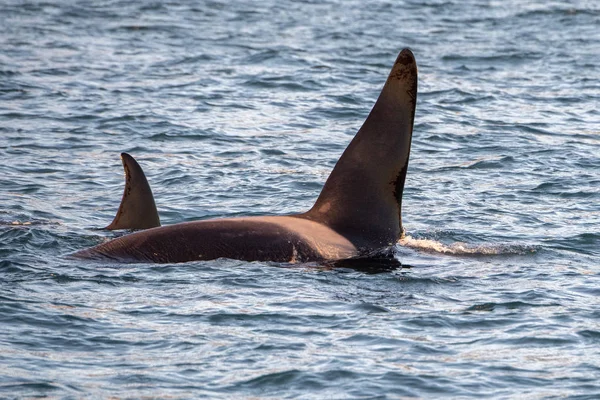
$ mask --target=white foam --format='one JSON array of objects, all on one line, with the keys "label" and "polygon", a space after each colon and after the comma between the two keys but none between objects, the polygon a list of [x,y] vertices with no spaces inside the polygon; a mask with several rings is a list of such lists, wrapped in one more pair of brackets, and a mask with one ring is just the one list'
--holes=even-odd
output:
[{"label": "white foam", "polygon": [[511,254],[523,254],[529,252],[534,252],[534,248],[525,246],[501,244],[487,244],[473,245],[462,242],[455,242],[451,244],[447,244],[431,239],[416,239],[407,235],[399,241],[399,245],[424,251],[457,255],[488,255]]}]

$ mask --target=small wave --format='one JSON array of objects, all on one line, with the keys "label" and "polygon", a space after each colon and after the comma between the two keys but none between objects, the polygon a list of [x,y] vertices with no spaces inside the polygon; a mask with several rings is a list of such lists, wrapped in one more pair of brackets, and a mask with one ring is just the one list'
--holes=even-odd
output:
[{"label": "small wave", "polygon": [[27,221],[11,220],[0,220],[0,226],[25,226],[48,225],[60,225],[58,222],[45,220],[31,220]]},{"label": "small wave", "polygon": [[475,245],[462,242],[455,242],[451,244],[447,244],[431,239],[418,239],[410,236],[406,236],[399,241],[399,245],[407,247],[429,252],[458,255],[499,255],[535,253],[535,246],[505,244],[481,244]]}]

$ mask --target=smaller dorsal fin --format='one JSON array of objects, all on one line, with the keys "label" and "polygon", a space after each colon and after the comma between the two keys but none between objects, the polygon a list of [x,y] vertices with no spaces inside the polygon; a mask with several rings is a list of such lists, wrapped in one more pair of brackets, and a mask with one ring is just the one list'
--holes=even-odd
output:
[{"label": "smaller dorsal fin", "polygon": [[125,186],[123,196],[118,211],[112,223],[105,228],[109,230],[126,229],[146,229],[160,226],[160,221],[152,192],[144,173],[140,166],[133,157],[126,153],[121,153],[121,158],[125,173]]}]

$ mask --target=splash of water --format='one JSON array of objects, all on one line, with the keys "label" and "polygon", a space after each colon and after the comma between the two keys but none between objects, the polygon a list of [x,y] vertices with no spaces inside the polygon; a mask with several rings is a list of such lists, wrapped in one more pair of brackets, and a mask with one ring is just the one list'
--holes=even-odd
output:
[{"label": "splash of water", "polygon": [[497,243],[495,244],[481,244],[475,245],[462,242],[455,242],[450,244],[446,244],[439,241],[424,238],[419,240],[408,235],[399,241],[399,245],[428,252],[458,255],[492,255],[515,254],[522,254],[533,253],[537,250],[534,246]]}]

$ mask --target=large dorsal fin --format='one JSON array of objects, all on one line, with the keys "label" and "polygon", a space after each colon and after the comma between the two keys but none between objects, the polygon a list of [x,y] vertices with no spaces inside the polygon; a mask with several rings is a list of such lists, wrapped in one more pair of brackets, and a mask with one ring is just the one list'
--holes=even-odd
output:
[{"label": "large dorsal fin", "polygon": [[402,195],[408,165],[417,95],[417,66],[412,52],[405,48],[398,56],[377,101],[366,120],[339,160],[326,182],[322,191],[314,206],[306,213],[299,216],[326,224],[348,238],[358,247],[363,249],[394,244],[402,236],[401,207]]},{"label": "large dorsal fin", "polygon": [[133,157],[126,153],[121,153],[121,157],[125,173],[125,186],[123,196],[118,211],[112,223],[105,228],[109,230],[124,229],[146,229],[160,226],[160,221],[152,192],[144,173],[142,169]]}]

